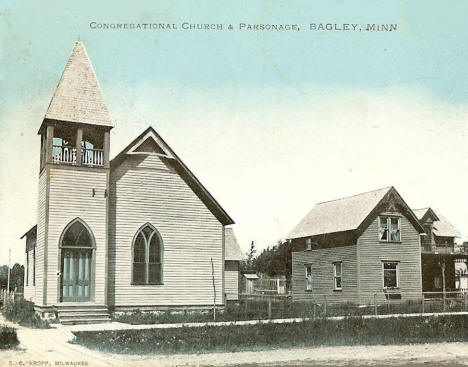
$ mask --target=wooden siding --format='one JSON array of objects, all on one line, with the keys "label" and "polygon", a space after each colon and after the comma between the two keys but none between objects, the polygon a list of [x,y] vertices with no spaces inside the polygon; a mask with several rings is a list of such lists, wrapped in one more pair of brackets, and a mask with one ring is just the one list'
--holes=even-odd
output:
[{"label": "wooden siding", "polygon": [[226,300],[239,300],[239,270],[238,272],[239,264],[237,261],[225,261],[225,288]]},{"label": "wooden siding", "polygon": [[[94,302],[98,304],[104,304],[105,300],[106,262],[107,200],[105,193],[107,187],[107,173],[105,169],[82,168],[71,169],[67,167],[56,166],[50,168],[49,211],[48,244],[47,304],[56,304],[59,300],[60,292],[59,285],[60,277],[56,276],[60,269],[59,244],[61,235],[65,227],[74,219],[78,217],[82,219],[91,230],[95,240],[96,250],[95,249]],[[93,188],[95,192],[93,197]]]},{"label": "wooden siding", "polygon": [[47,194],[48,168],[43,169],[39,177],[38,197],[37,214],[37,232],[36,255],[36,286],[33,298],[38,305],[43,305],[44,287],[44,280],[45,258],[44,256],[45,252],[46,238],[47,216]]},{"label": "wooden siding", "polygon": [[[111,173],[109,223],[109,303],[117,308],[133,306],[200,306],[213,304],[213,293],[211,257],[214,264],[217,305],[223,304],[223,226],[176,172],[161,158],[155,155],[130,155]],[[162,237],[164,249],[163,258],[163,285],[132,285],[132,242],[135,234],[140,227],[148,222],[156,227]]]},{"label": "wooden siding", "polygon": [[359,238],[357,244],[358,248],[359,270],[360,304],[367,304],[373,302],[373,296],[376,292],[378,302],[383,302],[386,300],[383,290],[383,272],[382,263],[384,260],[389,261],[399,261],[399,281],[402,297],[402,301],[420,298],[422,290],[421,285],[421,262],[420,237],[418,232],[405,216],[401,216],[401,243],[393,243],[379,242],[378,237],[378,217],[376,217]]},{"label": "wooden siding", "polygon": [[[325,294],[328,302],[358,302],[357,285],[357,245],[347,246],[296,252],[292,252],[292,289],[293,301],[310,301],[317,300],[319,303],[324,301]],[[334,290],[334,274],[333,263],[342,261],[342,290],[338,291]],[[306,290],[306,265],[312,265],[312,291]]]}]

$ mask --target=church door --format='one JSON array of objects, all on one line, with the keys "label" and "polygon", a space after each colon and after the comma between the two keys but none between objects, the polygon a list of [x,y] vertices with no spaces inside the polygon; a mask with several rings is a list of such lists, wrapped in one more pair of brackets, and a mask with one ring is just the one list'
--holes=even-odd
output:
[{"label": "church door", "polygon": [[92,274],[93,250],[92,238],[88,230],[80,221],[76,221],[67,229],[62,239],[61,250],[61,302],[73,302],[88,301],[91,299],[92,283]]}]

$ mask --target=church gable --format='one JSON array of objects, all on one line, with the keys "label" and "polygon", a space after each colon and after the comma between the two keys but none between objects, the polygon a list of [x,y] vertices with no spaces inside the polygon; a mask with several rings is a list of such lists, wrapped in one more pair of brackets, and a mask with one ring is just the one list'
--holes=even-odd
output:
[{"label": "church gable", "polygon": [[[195,195],[212,214],[220,222],[224,225],[234,224],[233,221],[219,204],[180,159],[156,132],[151,126],[133,141],[120,153],[111,161],[111,171],[112,181],[118,184],[119,179],[132,170],[145,169],[158,170],[161,174],[157,178],[153,177],[148,173],[141,173],[142,183],[152,182],[150,190],[158,190],[159,185],[167,185],[169,179],[174,185],[178,186],[182,183],[184,186],[188,186],[190,192]],[[175,181],[165,174],[177,175],[179,179]],[[175,199],[188,199],[188,197],[179,197]],[[183,190],[175,195],[182,195]]]},{"label": "church gable", "polygon": [[134,148],[134,152],[141,153],[155,153],[163,155],[167,155],[155,141],[153,138],[149,137],[135,149]]}]

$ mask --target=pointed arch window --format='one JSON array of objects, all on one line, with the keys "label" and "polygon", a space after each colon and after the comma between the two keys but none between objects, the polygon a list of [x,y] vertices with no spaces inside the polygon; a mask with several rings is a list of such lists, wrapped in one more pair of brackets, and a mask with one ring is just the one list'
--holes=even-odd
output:
[{"label": "pointed arch window", "polygon": [[162,241],[158,232],[151,224],[147,224],[139,229],[134,238],[133,249],[133,253],[132,284],[138,285],[145,284],[162,284],[162,260],[163,248]]}]

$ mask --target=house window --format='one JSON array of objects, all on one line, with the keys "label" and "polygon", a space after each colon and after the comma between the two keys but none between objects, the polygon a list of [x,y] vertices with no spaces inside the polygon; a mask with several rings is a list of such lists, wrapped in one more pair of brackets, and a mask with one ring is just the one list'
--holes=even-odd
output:
[{"label": "house window", "polygon": [[311,291],[312,289],[312,270],[311,265],[307,265],[305,266],[306,284],[306,290]]},{"label": "house window", "polygon": [[399,286],[398,273],[398,269],[399,265],[398,262],[383,262],[383,287],[386,288],[398,288]]},{"label": "house window", "polygon": [[401,238],[400,222],[400,218],[396,217],[391,217],[379,216],[379,241],[396,242],[400,242]]},{"label": "house window", "polygon": [[133,247],[132,281],[132,284],[138,285],[151,284],[162,284],[162,252],[163,250],[162,241],[156,229],[151,224],[145,224],[137,233],[134,240]]},{"label": "house window", "polygon": [[342,262],[335,262],[337,263],[333,263],[334,277],[334,289],[337,290],[341,290],[342,288]]},{"label": "house window", "polygon": [[312,243],[310,238],[307,238],[306,241],[306,248],[307,250],[311,250],[312,248]]}]

